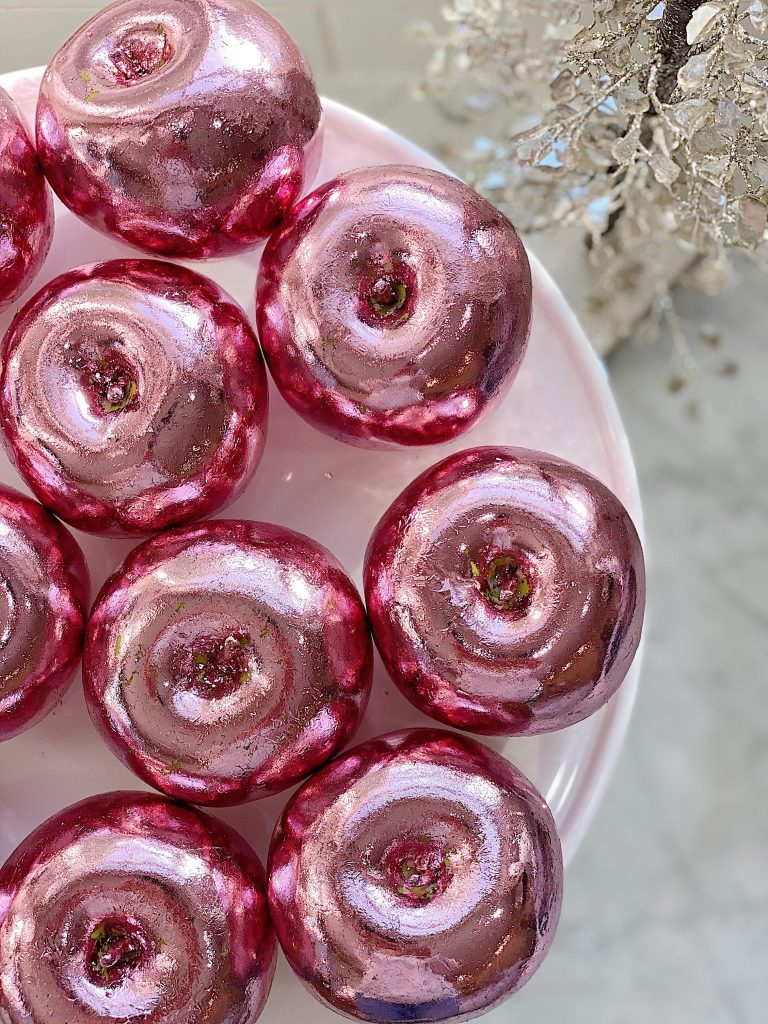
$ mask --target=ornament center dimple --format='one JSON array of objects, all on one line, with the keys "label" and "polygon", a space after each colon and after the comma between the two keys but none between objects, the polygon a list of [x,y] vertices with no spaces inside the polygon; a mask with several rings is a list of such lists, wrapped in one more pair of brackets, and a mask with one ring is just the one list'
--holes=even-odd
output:
[{"label": "ornament center dimple", "polygon": [[81,371],[81,383],[95,411],[102,414],[111,414],[118,413],[137,403],[139,398],[137,376],[133,368],[121,354],[110,349],[99,358],[85,359],[77,359],[76,364]]},{"label": "ornament center dimple", "polygon": [[250,637],[243,633],[233,633],[225,636],[197,636],[187,649],[180,651],[175,659],[174,674],[177,685],[186,690],[208,699],[222,698],[236,691],[251,679],[254,652]]},{"label": "ornament center dimple", "polygon": [[361,268],[356,264],[358,277],[357,314],[363,322],[376,329],[394,329],[408,321],[414,312],[417,293],[417,279],[413,270],[400,253],[393,254],[383,251],[371,256]]},{"label": "ornament center dimple", "polygon": [[496,610],[523,615],[530,605],[534,584],[534,573],[528,559],[520,552],[502,552],[490,550],[479,561],[470,561],[470,570],[476,586],[484,600]]},{"label": "ornament center dimple", "polygon": [[166,31],[161,23],[153,27],[139,27],[130,29],[115,42],[108,55],[115,73],[117,84],[128,85],[136,84],[166,66],[173,56],[173,51]]},{"label": "ornament center dimple", "polygon": [[396,842],[387,851],[383,859],[383,867],[388,883],[394,892],[412,905],[422,905],[430,902],[446,890],[453,877],[450,856],[443,844],[426,835]]},{"label": "ornament center dimple", "polygon": [[393,315],[402,310],[408,299],[408,288],[404,282],[387,275],[382,275],[373,282],[368,298],[369,303],[374,313],[385,318]]},{"label": "ornament center dimple", "polygon": [[97,985],[111,987],[120,984],[146,960],[150,950],[150,942],[140,925],[126,918],[116,916],[103,919],[89,933],[86,954],[86,965],[90,981]]}]

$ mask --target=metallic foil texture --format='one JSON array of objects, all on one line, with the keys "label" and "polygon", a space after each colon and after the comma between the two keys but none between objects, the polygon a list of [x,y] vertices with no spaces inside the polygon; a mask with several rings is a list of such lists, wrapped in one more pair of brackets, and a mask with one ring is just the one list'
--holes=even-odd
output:
[{"label": "metallic foil texture", "polygon": [[276,228],[319,167],[321,107],[310,70],[301,52],[282,26],[253,0],[119,0],[93,16],[56,53],[43,79],[37,114],[37,144],[46,174],[57,195],[73,212],[99,230],[154,254],[185,258],[221,257],[254,246]]},{"label": "metallic foil texture", "polygon": [[90,593],[90,577],[83,553],[69,532],[35,501],[11,488],[0,484],[0,741],[16,735],[38,722],[57,704],[67,690],[79,662]]},{"label": "metallic foil texture", "polygon": [[8,94],[0,87],[0,311],[14,302],[31,283],[41,268],[50,249],[54,228],[53,200],[46,183],[32,143],[17,108]]},{"label": "metallic foil texture", "polygon": [[8,1024],[91,1024],[98,1020],[160,1024],[232,1024],[236,1021],[255,1022],[268,996],[276,961],[276,944],[268,915],[263,868],[257,856],[233,829],[203,813],[148,794],[120,792],[88,799],[55,815],[28,837],[0,870],[0,1018]]},{"label": "metallic foil texture", "polygon": [[361,446],[378,447],[432,444],[454,438],[475,424],[505,392],[518,370],[526,348],[531,318],[531,272],[523,245],[511,224],[489,203],[457,179],[420,167],[389,166],[354,170],[321,186],[297,206],[288,222],[270,239],[263,255],[257,292],[257,323],[268,366],[284,398],[310,423],[335,437]]},{"label": "metallic foil texture", "polygon": [[278,526],[242,521],[216,521],[165,533],[137,547],[101,590],[89,621],[84,656],[84,684],[91,716],[105,740],[120,759],[142,779],[172,797],[200,804],[233,804],[270,795],[294,784],[341,749],[358,727],[368,702],[372,673],[372,645],[363,603],[351,581],[330,553],[306,537]]},{"label": "metallic foil texture", "polygon": [[89,532],[111,534],[145,534],[215,513],[235,498],[251,478],[264,449],[268,404],[266,373],[255,335],[243,311],[213,282],[189,270],[150,260],[118,260],[69,271],[45,286],[18,315],[5,337],[0,395],[0,416],[7,451],[38,498],[68,523]]},{"label": "metallic foil texture", "polygon": [[643,548],[628,513],[615,495],[584,470],[551,455],[519,449],[490,447],[471,449],[449,456],[418,477],[393,503],[374,530],[365,559],[365,590],[374,636],[389,673],[408,699],[425,713],[446,724],[484,734],[534,734],[563,728],[590,716],[610,698],[625,677],[640,641],[645,599]]},{"label": "metallic foil texture", "polygon": [[549,948],[558,922],[562,893],[562,855],[548,806],[527,779],[500,756],[468,738],[438,730],[413,729],[372,740],[341,756],[308,781],[290,801],[274,833],[269,860],[269,902],[278,937],[290,964],[314,996],[334,1010],[359,1020],[428,1022],[471,1019],[510,996],[533,974]]}]

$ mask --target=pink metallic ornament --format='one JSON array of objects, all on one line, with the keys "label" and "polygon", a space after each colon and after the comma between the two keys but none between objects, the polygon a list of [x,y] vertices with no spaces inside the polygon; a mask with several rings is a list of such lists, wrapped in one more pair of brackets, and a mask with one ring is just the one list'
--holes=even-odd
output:
[{"label": "pink metallic ornament", "polygon": [[0,484],[0,741],[9,739],[35,724],[51,711],[64,695],[79,663],[90,592],[89,572],[82,552],[72,536],[60,523],[36,502],[12,488]]},{"label": "pink metallic ornament", "polygon": [[241,521],[216,521],[168,532],[137,547],[100,591],[89,621],[84,656],[84,685],[90,713],[104,740],[124,763],[145,781],[174,798],[210,805],[233,804],[270,795],[296,783],[342,748],[358,727],[368,700],[372,674],[372,645],[363,603],[350,579],[329,552],[304,536],[277,526]]},{"label": "pink metallic ornament", "polygon": [[253,0],[118,0],[85,23],[57,52],[43,79],[37,114],[37,144],[47,177],[64,204],[94,227],[151,253],[173,257],[204,258],[224,256],[253,246],[274,231],[319,166],[321,106],[309,68],[299,48],[278,22]]},{"label": "pink metallic ornament", "polygon": [[365,558],[365,591],[377,646],[393,680],[419,709],[442,722],[482,734],[533,734],[564,728],[593,714],[614,694],[627,673],[640,641],[645,599],[643,548],[628,513],[616,496],[586,471],[550,455],[519,448],[473,448],[450,456],[419,476],[391,505],[375,529]]},{"label": "pink metallic ornament", "polygon": [[39,499],[70,524],[93,533],[144,534],[212,514],[233,500],[250,480],[264,449],[268,402],[266,374],[255,336],[242,309],[213,282],[185,268],[148,260],[119,260],[70,271],[49,283],[23,308],[6,335],[0,391],[0,417],[9,454]]},{"label": "pink metallic ornament", "polygon": [[299,204],[290,219],[270,240],[263,255],[257,292],[257,325],[270,370],[284,398],[311,424],[343,441],[370,447],[430,444],[454,438],[474,425],[512,383],[525,352],[531,321],[531,274],[524,247],[512,225],[490,204],[457,179],[419,167],[389,166],[355,170],[324,184]]},{"label": "pink metallic ornament", "polygon": [[391,734],[364,744],[341,756],[304,784],[288,805],[273,835],[268,868],[270,908],[278,937],[290,964],[313,995],[335,1011],[367,1022],[468,1020],[500,1003],[523,985],[539,966],[555,936],[562,896],[562,856],[554,822],[545,801],[524,776],[499,755],[465,737],[439,730],[414,729]]},{"label": "pink metallic ornament", "polygon": [[53,202],[33,146],[17,108],[8,94],[0,87],[0,310],[14,302],[31,283],[41,268],[50,248],[54,227]]},{"label": "pink metallic ornament", "polygon": [[276,961],[276,943],[268,915],[263,868],[257,856],[237,832],[206,814],[145,793],[118,792],[86,799],[49,819],[23,842],[0,871],[0,1018],[10,1024],[92,1024],[97,1021],[140,1021],[144,1024],[226,1024],[257,1021],[269,993]]}]

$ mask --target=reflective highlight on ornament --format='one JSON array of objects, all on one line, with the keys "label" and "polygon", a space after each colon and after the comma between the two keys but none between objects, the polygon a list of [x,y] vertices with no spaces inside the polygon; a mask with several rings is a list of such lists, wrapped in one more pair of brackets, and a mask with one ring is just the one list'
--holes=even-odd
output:
[{"label": "reflective highlight on ornament", "polygon": [[338,758],[307,782],[290,801],[275,831],[269,855],[269,903],[278,937],[289,962],[311,993],[332,1010],[366,1021],[466,1021],[495,1006],[521,987],[537,969],[555,936],[562,896],[562,857],[554,823],[546,803],[524,776],[500,756],[468,738],[439,730],[414,729],[371,740]]},{"label": "reflective highlight on ornament", "polygon": [[118,260],[69,271],[45,286],[19,314],[6,335],[0,393],[0,415],[8,453],[40,500],[70,524],[94,533],[145,534],[214,513],[234,499],[251,479],[264,449],[268,402],[266,375],[255,335],[243,311],[215,283],[185,268],[150,260]]},{"label": "reflective highlight on ornament", "polygon": [[250,0],[119,0],[93,16],[57,52],[44,76],[37,113],[37,144],[49,181],[65,205],[95,228],[154,254],[187,258],[221,257],[254,246],[276,228],[318,170],[321,148],[320,103],[307,62],[285,29],[261,7]]},{"label": "reflective highlight on ornament", "polygon": [[70,685],[80,659],[83,635],[90,597],[90,576],[83,554],[73,537],[61,524],[34,500],[9,487],[0,484],[0,741],[9,739],[37,723],[59,702]]},{"label": "reflective highlight on ornament", "polygon": [[14,302],[32,282],[41,268],[49,251],[54,231],[53,197],[47,187],[35,150],[16,106],[7,92],[0,87],[0,311]]},{"label": "reflective highlight on ornament", "polygon": [[0,870],[0,1017],[8,1022],[90,1024],[95,1021],[140,1020],[149,1024],[229,1024],[232,1020],[255,1022],[268,996],[275,967],[276,945],[268,914],[263,868],[257,856],[233,829],[203,813],[148,794],[118,792],[88,799],[54,816],[29,836]]},{"label": "reflective highlight on ornament", "polygon": [[337,561],[320,545],[290,530],[268,524],[222,520],[168,532],[136,548],[101,590],[89,621],[84,658],[84,685],[91,716],[109,747],[139,777],[170,796],[200,804],[232,804],[271,795],[297,782],[341,749],[357,729],[367,705],[372,675],[372,647],[363,601]]},{"label": "reflective highlight on ornament", "polygon": [[425,713],[449,725],[489,735],[533,734],[564,728],[593,714],[616,692],[631,664],[640,641],[645,601],[645,574],[642,547],[631,518],[617,497],[586,471],[551,455],[519,449],[487,447],[466,450],[450,456],[419,476],[391,505],[372,534],[365,560],[365,591],[375,639],[389,673],[407,698]]},{"label": "reflective highlight on ornament", "polygon": [[262,257],[257,293],[257,323],[268,366],[284,398],[308,422],[343,441],[373,447],[431,444],[452,439],[473,426],[507,390],[518,370],[526,348],[531,321],[531,275],[525,248],[510,222],[488,202],[455,178],[419,167],[389,166],[353,170],[323,185],[301,202],[287,222],[270,240]]}]

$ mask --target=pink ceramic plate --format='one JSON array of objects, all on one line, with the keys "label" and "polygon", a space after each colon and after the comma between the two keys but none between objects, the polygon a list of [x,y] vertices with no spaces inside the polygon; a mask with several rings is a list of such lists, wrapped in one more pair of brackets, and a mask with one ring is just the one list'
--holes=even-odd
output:
[{"label": "pink ceramic plate", "polygon": [[[267,520],[304,532],[331,548],[360,586],[363,554],[374,525],[395,496],[416,475],[451,451],[482,444],[518,445],[553,452],[586,467],[619,495],[641,528],[641,510],[635,473],[627,441],[603,368],[564,299],[536,258],[531,256],[534,285],[533,329],[528,353],[512,390],[492,417],[459,440],[440,447],[403,452],[369,452],[338,443],[311,428],[295,415],[273,390],[269,436],[265,457],[248,491],[227,511],[227,515]],[[86,796],[111,789],[145,788],[109,753],[90,724],[77,680],[63,704],[35,729],[0,745],[0,862],[28,832],[60,808]],[[595,716],[565,731],[529,738],[487,741],[521,768],[546,797],[559,827],[566,861],[571,858],[593,815],[621,746],[636,692],[640,667],[638,658],[618,694]],[[335,102],[325,101],[325,151],[318,182],[357,166],[396,162],[441,168],[427,153],[382,126]],[[23,302],[47,280],[79,264],[130,255],[133,251],[87,228],[56,202],[57,230],[50,256]],[[355,742],[403,726],[430,724],[392,685],[378,663],[370,708]],[[339,1019],[313,1001],[282,962],[262,1023],[274,1024],[291,1018],[320,1023]],[[221,283],[253,317],[253,291],[260,255],[260,249],[244,257],[191,265]],[[221,816],[238,828],[264,858],[273,825],[285,801],[285,795],[221,812]],[[97,588],[124,557],[133,544],[79,534]],[[39,69],[0,76],[0,85],[12,94],[31,123],[41,74]],[[25,489],[3,454],[0,458],[0,481]],[[489,1024],[510,1019],[510,1003],[485,1017]],[[0,316],[0,333],[5,331],[19,304]]]}]

